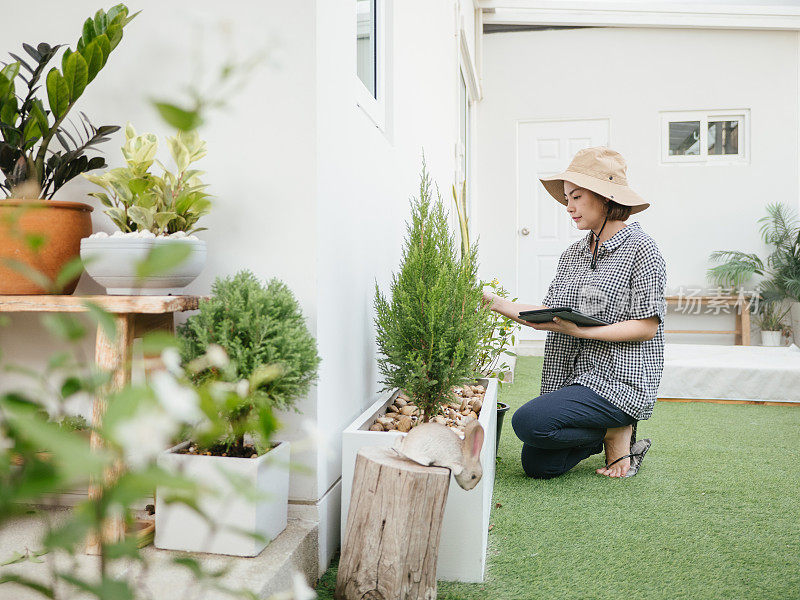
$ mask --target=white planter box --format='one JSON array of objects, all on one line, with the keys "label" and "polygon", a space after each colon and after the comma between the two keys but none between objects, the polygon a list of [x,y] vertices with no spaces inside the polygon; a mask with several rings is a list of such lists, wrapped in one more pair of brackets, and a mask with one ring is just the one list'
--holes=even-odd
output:
[{"label": "white planter box", "polygon": [[[488,531],[496,464],[496,451],[497,378],[479,378],[478,382],[487,388],[478,419],[486,433],[481,453],[482,477],[476,487],[468,491],[461,489],[451,475],[444,515],[437,565],[437,579],[447,581],[482,582],[484,578],[488,539]],[[342,491],[341,536],[346,531],[346,527],[356,455],[360,448],[368,446],[390,447],[395,439],[406,434],[398,431],[375,432],[368,429],[376,417],[382,415],[401,390],[396,389],[387,392],[344,430],[342,449]]]},{"label": "white planter box", "polygon": [[[158,458],[158,465],[173,472],[180,472],[220,491],[220,496],[205,495],[197,500],[200,508],[215,521],[216,529],[194,511],[182,504],[164,502],[158,489],[156,495],[156,528],[154,544],[156,548],[197,552],[205,552],[238,556],[257,556],[269,542],[262,543],[236,530],[262,534],[270,541],[287,527],[290,445],[289,441],[282,441],[275,447],[256,459],[199,455],[178,454],[172,451],[186,446],[188,441],[164,452]],[[269,494],[269,498],[254,503],[241,495],[220,470],[245,479],[258,491]]]}]

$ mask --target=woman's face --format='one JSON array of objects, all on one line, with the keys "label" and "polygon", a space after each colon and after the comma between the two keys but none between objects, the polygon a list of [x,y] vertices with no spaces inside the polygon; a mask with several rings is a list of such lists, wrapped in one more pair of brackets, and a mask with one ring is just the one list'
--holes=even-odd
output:
[{"label": "woman's face", "polygon": [[579,187],[568,181],[564,181],[564,189],[565,199],[567,203],[567,211],[576,225],[578,229],[586,230],[590,229],[595,231],[600,229],[603,225],[605,217],[605,200],[591,191],[587,189]]}]

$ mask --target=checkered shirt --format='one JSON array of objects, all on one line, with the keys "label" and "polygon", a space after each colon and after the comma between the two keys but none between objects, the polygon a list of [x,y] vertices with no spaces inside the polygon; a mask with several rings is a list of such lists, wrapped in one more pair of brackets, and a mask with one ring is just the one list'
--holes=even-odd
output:
[{"label": "checkered shirt", "polygon": [[666,268],[665,262],[655,242],[636,221],[629,224],[600,245],[597,253],[596,270],[590,268],[592,253],[590,249],[591,232],[568,247],[559,258],[556,276],[551,283],[542,304],[549,307],[567,306],[610,323],[659,315],[659,324],[655,338],[645,341],[604,341],[579,338],[559,332],[548,332],[545,344],[541,395],[576,382],[588,387],[637,420],[648,419],[652,414],[663,369]]}]

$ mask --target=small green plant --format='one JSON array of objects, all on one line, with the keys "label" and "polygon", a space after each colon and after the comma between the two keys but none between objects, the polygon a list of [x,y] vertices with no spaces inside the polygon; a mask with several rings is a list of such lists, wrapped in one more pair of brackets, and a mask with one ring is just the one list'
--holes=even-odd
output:
[{"label": "small green plant", "polygon": [[[511,370],[510,365],[502,359],[506,356],[516,356],[512,349],[515,347],[518,324],[505,316],[495,311],[490,311],[488,317],[489,321],[488,332],[481,341],[478,372],[482,377],[497,377],[498,385],[502,388],[505,373]],[[482,287],[487,286],[492,288],[497,295],[503,298],[508,298],[509,294],[496,278],[489,282],[481,282]],[[516,302],[518,298],[513,298],[511,302]]]},{"label": "small green plant", "polygon": [[[94,127],[85,114],[81,112],[83,132],[73,125],[75,136],[65,128],[65,120],[85,89],[105,66],[110,54],[122,40],[124,28],[138,13],[129,16],[127,6],[118,4],[107,11],[98,10],[94,17],[86,20],[75,50],[66,48],[62,56],[61,69],[53,66],[47,73],[44,83],[50,110],[36,94],[42,86],[40,82],[47,66],[62,46],[41,43],[36,47],[23,43],[23,48],[30,58],[26,60],[17,54],[10,54],[14,61],[0,69],[0,171],[6,177],[0,188],[9,196],[52,198],[57,190],[78,174],[105,166],[103,157],[88,158],[85,153],[89,148],[107,140],[109,135],[118,130],[117,126]],[[62,150],[52,152],[50,145],[54,138],[61,144]],[[25,86],[16,87],[19,79]]]},{"label": "small green plant", "polygon": [[482,303],[482,291],[477,276],[477,244],[473,245],[465,256],[460,258],[454,237],[448,229],[446,213],[438,189],[436,203],[431,203],[431,184],[423,153],[423,165],[418,198],[412,199],[412,213],[399,274],[392,276],[390,301],[386,300],[375,282],[376,338],[382,356],[377,359],[383,376],[384,390],[398,387],[406,391],[423,412],[423,421],[427,421],[452,399],[451,387],[473,381],[476,371],[481,339],[486,335],[489,321]]},{"label": "small green plant", "polygon": [[[83,174],[85,178],[103,188],[106,192],[91,192],[91,196],[98,198],[106,208],[105,212],[122,232],[149,231],[156,235],[167,235],[179,232],[190,234],[207,229],[196,225],[199,219],[210,211],[210,196],[204,191],[208,186],[200,181],[201,170],[191,169],[191,165],[206,155],[206,145],[196,131],[180,132],[166,139],[177,170],[174,174],[155,158],[158,148],[157,137],[151,133],[138,134],[129,122],[125,129],[126,140],[122,150],[127,166],[112,169],[101,175]],[[155,161],[163,170],[163,176],[150,173],[150,168]]]},{"label": "small green plant", "polygon": [[762,223],[761,234],[764,242],[774,248],[765,262],[756,254],[736,250],[716,251],[709,256],[713,260],[725,260],[725,262],[708,270],[708,276],[712,281],[728,290],[739,287],[754,274],[761,275],[767,278],[759,284],[764,302],[785,300],[800,301],[800,228],[795,210],[782,203],[772,203],[767,206],[768,215],[758,219]]},{"label": "small green plant", "polygon": [[784,324],[784,319],[790,311],[791,305],[785,311],[781,312],[779,302],[770,301],[760,303],[759,309],[754,318],[759,327],[764,331],[780,331],[785,332],[788,326]]},{"label": "small green plant", "polygon": [[[201,301],[198,313],[190,317],[178,330],[181,347],[181,357],[184,364],[190,364],[215,346],[224,349],[227,358],[194,370],[193,380],[200,382],[210,378],[222,382],[247,381],[237,400],[223,408],[230,428],[218,442],[229,450],[243,447],[244,434],[255,430],[254,426],[265,408],[290,409],[300,412],[295,403],[297,399],[307,393],[316,376],[320,361],[315,340],[308,331],[300,306],[289,288],[277,278],[271,278],[265,286],[252,272],[244,270],[231,277],[218,277],[213,284],[211,298]],[[256,447],[263,451],[263,442],[256,441]]]},{"label": "small green plant", "polygon": [[[166,369],[155,370],[143,384],[127,384],[110,393],[113,373],[85,360],[86,339],[95,329],[73,314],[46,314],[41,322],[57,341],[60,350],[49,357],[42,372],[0,359],[0,373],[14,372],[24,376],[26,385],[0,391],[0,528],[12,519],[36,520],[30,537],[9,541],[0,551],[0,598],[39,597],[55,599],[80,598],[144,600],[154,596],[144,575],[155,566],[153,554],[141,550],[133,534],[118,541],[107,536],[108,518],[121,519],[132,534],[137,505],[150,498],[157,487],[165,500],[190,506],[206,519],[213,518],[198,505],[198,499],[212,492],[206,482],[162,469],[156,460],[182,426],[202,420],[206,436],[227,429],[220,409],[237,401],[239,382],[221,383],[212,379],[193,387],[180,365],[176,338],[170,334],[145,333],[142,343],[147,355],[161,355]],[[249,584],[235,590],[223,579],[232,565],[205,565],[195,557],[182,555],[165,558],[174,568],[187,570],[186,592],[190,595],[251,599],[258,596]],[[79,393],[105,396],[108,406],[102,418],[89,425],[79,417],[69,417],[65,407]],[[48,496],[91,484],[99,490],[56,518],[44,507]],[[96,304],[86,301],[87,317],[94,326],[103,328],[112,340],[117,337],[113,317]],[[262,410],[255,432],[261,439],[268,439],[278,424],[269,410]],[[85,561],[85,543],[90,537],[98,540],[97,560]],[[218,361],[212,349],[207,355],[197,357],[196,366]],[[5,567],[22,563],[32,563],[30,572]],[[112,470],[118,474],[112,478],[107,477]]]}]

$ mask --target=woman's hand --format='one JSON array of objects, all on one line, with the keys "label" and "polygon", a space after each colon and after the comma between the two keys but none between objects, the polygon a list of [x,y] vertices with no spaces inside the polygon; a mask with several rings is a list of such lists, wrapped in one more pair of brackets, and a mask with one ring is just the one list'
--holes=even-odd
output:
[{"label": "woman's hand", "polygon": [[529,322],[528,325],[535,329],[540,330],[552,331],[562,333],[576,337],[583,337],[583,333],[578,325],[571,321],[557,317],[553,317],[553,321],[542,323],[535,323]]},{"label": "woman's hand", "polygon": [[495,299],[495,294],[491,292],[488,292],[484,289],[482,293],[483,295],[483,303],[487,305],[487,303],[491,305]]}]

